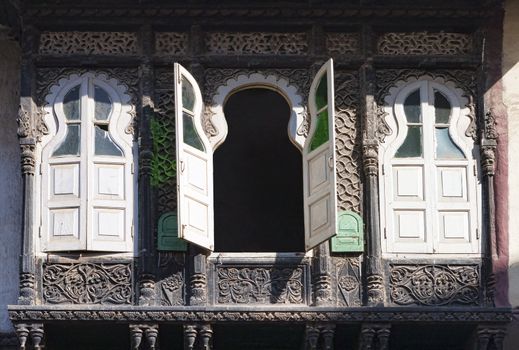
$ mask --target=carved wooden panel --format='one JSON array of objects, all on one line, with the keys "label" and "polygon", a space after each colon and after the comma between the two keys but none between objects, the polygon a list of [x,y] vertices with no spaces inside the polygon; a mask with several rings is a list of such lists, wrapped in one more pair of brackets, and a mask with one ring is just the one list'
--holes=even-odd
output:
[{"label": "carved wooden panel", "polygon": [[185,257],[185,253],[171,252],[159,252],[159,280],[156,284],[155,287],[157,291],[156,294],[158,298],[158,304],[164,306],[185,305],[185,273],[184,269]]},{"label": "carved wooden panel", "polygon": [[206,41],[207,51],[212,54],[229,55],[245,54],[256,55],[268,54],[287,55],[301,55],[307,53],[308,47],[305,33],[290,33],[246,32],[214,32],[207,34]]},{"label": "carved wooden panel", "polygon": [[480,273],[478,265],[421,265],[401,264],[401,265],[390,265],[390,296],[393,303],[401,305],[478,305],[480,301]]},{"label": "carved wooden panel", "polygon": [[39,54],[64,55],[79,54],[88,55],[132,55],[137,54],[138,49],[136,33],[128,32],[87,32],[74,31],[70,32],[43,32],[40,37]]},{"label": "carved wooden panel", "polygon": [[335,266],[335,279],[338,286],[335,288],[337,304],[339,306],[352,307],[361,306],[361,277],[360,258],[333,257],[333,261]]},{"label": "carved wooden panel", "polygon": [[157,32],[155,35],[155,50],[156,54],[161,55],[183,55],[187,53],[188,38],[187,33],[173,32]]},{"label": "carved wooden panel", "polygon": [[215,285],[216,293],[216,303],[221,304],[238,304],[242,305],[259,304],[304,304],[306,300],[306,278],[305,267],[301,265],[269,266],[254,265],[252,266],[234,266],[216,265]]},{"label": "carved wooden panel", "polygon": [[471,34],[438,32],[434,33],[428,32],[412,32],[408,33],[400,32],[386,33],[379,37],[377,45],[378,53],[385,55],[453,55],[468,54],[472,51],[473,43]]},{"label": "carved wooden panel", "polygon": [[132,276],[130,264],[106,264],[79,263],[75,264],[43,264],[42,287],[44,303],[56,304],[131,304],[132,298]]},{"label": "carved wooden panel", "polygon": [[358,33],[326,33],[326,47],[329,54],[333,56],[350,55],[358,54],[360,49],[360,39]]}]

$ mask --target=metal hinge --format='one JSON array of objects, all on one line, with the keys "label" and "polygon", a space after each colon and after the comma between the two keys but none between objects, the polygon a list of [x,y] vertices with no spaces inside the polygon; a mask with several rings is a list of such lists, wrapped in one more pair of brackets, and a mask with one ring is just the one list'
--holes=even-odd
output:
[{"label": "metal hinge", "polygon": [[134,224],[132,224],[131,227],[131,237],[134,238]]},{"label": "metal hinge", "polygon": [[41,224],[38,228],[38,235],[40,239],[42,236],[42,227]]},{"label": "metal hinge", "polygon": [[131,164],[131,174],[134,174],[135,170],[135,166],[133,161]]},{"label": "metal hinge", "polygon": [[477,176],[477,169],[475,163],[473,166],[473,172],[474,176]]},{"label": "metal hinge", "polygon": [[387,239],[387,230],[384,226],[383,232],[384,230],[384,239]]},{"label": "metal hinge", "polygon": [[480,238],[479,230],[480,229],[476,228],[476,239],[479,240]]},{"label": "metal hinge", "polygon": [[385,165],[382,165],[382,175],[385,175]]},{"label": "metal hinge", "polygon": [[39,167],[39,174],[42,175],[43,170],[42,169],[42,165],[40,162]]}]

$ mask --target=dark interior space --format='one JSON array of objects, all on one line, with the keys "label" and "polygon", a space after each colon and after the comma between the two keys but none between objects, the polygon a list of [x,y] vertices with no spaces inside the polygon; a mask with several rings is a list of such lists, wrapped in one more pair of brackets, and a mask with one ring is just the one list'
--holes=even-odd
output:
[{"label": "dark interior space", "polygon": [[288,136],[287,129],[290,116],[290,108],[287,102],[279,93],[266,89],[255,88],[238,92],[230,97],[225,105],[224,110],[229,130],[227,140],[214,152],[215,251],[226,252],[294,252],[303,251],[304,241],[302,167],[301,153],[291,142]]},{"label": "dark interior space", "polygon": [[179,324],[175,325],[160,325],[159,332],[159,338],[158,342],[159,346],[159,349],[174,350],[184,350],[184,340],[183,326]]},{"label": "dark interior space", "polygon": [[128,324],[98,324],[72,323],[69,322],[65,324],[45,324],[46,349],[59,350],[126,350],[130,348],[130,336]]},{"label": "dark interior space", "polygon": [[437,325],[433,324],[425,325],[407,325],[393,326],[391,329],[390,346],[390,350],[436,350],[440,349],[445,350],[467,350],[472,349],[471,345],[473,344],[472,338],[474,333],[474,326],[468,325]]},{"label": "dark interior space", "polygon": [[228,325],[214,325],[213,349],[224,350],[296,350],[302,349],[304,338],[304,325],[297,325],[283,326],[270,324],[270,325],[251,324],[247,325]]}]

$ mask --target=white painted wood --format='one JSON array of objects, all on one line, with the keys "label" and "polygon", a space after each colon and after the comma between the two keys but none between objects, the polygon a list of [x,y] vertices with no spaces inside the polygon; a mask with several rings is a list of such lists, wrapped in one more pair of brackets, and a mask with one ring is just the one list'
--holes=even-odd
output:
[{"label": "white painted wood", "polygon": [[[476,147],[471,139],[464,134],[468,124],[467,109],[463,107],[466,102],[460,90],[424,76],[424,79],[404,82],[400,88],[394,89],[386,101],[390,107],[386,108],[389,116],[387,120],[390,127],[394,132],[380,148],[381,171],[380,175],[381,197],[381,224],[385,234],[383,248],[386,253],[422,253],[451,254],[456,253],[479,254],[482,248],[476,232],[481,228],[480,191],[478,180],[471,170],[478,163]],[[407,133],[407,123],[404,112],[403,104],[407,96],[418,89],[420,90],[423,125],[423,157],[411,158],[394,158],[395,153],[403,142]],[[466,159],[436,159],[435,125],[447,127],[453,142],[463,153]],[[435,124],[433,90],[439,90],[449,101],[452,106],[450,124]],[[412,212],[419,213],[416,217],[411,216]]]},{"label": "white painted wood", "polygon": [[[305,247],[307,251],[330,238],[336,234],[337,210],[336,191],[335,156],[334,79],[333,62],[330,58],[318,71],[311,85],[309,97],[309,109],[311,117],[311,127],[303,149],[303,171],[305,218]],[[326,73],[327,79],[328,100],[326,106],[328,113],[328,128],[329,140],[312,151],[310,147],[316,129],[318,112],[315,101],[317,88],[321,79]]]},{"label": "white painted wood", "polygon": [[[214,247],[214,221],[213,198],[213,148],[209,140],[204,133],[201,122],[203,104],[200,88],[191,74],[179,64],[175,63],[175,93],[176,143],[177,171],[179,237],[212,251]],[[183,113],[188,113],[189,118],[193,118],[195,128],[200,141],[204,147],[204,152],[184,142],[183,127]],[[183,106],[182,97],[182,79],[189,81],[194,88],[195,101],[193,110],[188,110]]]},{"label": "white painted wood", "polygon": [[[131,234],[133,219],[135,177],[131,173],[131,165],[134,161],[132,136],[123,131],[131,118],[130,98],[125,92],[123,86],[113,79],[108,79],[103,75],[97,76],[91,72],[81,76],[73,75],[68,80],[60,81],[61,85],[51,88],[51,93],[47,98],[48,106],[46,112],[57,118],[46,118],[51,135],[43,140],[42,163],[42,211],[41,215],[42,229],[42,251],[90,250],[95,251],[128,252],[133,251],[133,240]],[[94,151],[94,84],[107,91],[113,103],[108,125],[108,132],[113,141],[123,151],[123,156],[95,156]],[[67,91],[80,84],[80,120],[71,122],[81,125],[80,156],[53,156],[53,152],[65,137],[67,121],[63,109],[63,99]]]}]

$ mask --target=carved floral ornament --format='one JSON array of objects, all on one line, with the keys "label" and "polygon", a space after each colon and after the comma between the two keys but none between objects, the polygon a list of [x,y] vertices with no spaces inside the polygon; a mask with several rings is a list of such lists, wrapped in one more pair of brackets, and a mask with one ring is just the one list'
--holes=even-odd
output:
[{"label": "carved floral ornament", "polygon": [[[292,140],[299,148],[303,148],[305,138],[304,134],[298,132],[304,123],[306,116],[306,110],[303,105],[303,98],[299,95],[297,87],[290,85],[289,81],[275,75],[268,75],[260,73],[252,73],[248,74],[242,74],[228,79],[225,84],[218,87],[216,93],[206,111],[207,115],[204,124],[204,129],[214,150],[224,142],[228,132],[228,129],[223,110],[226,100],[233,94],[241,90],[259,87],[270,89],[280,93],[287,101],[291,108],[291,115],[288,127],[289,135]],[[208,125],[215,129],[214,130],[208,129]]]}]

